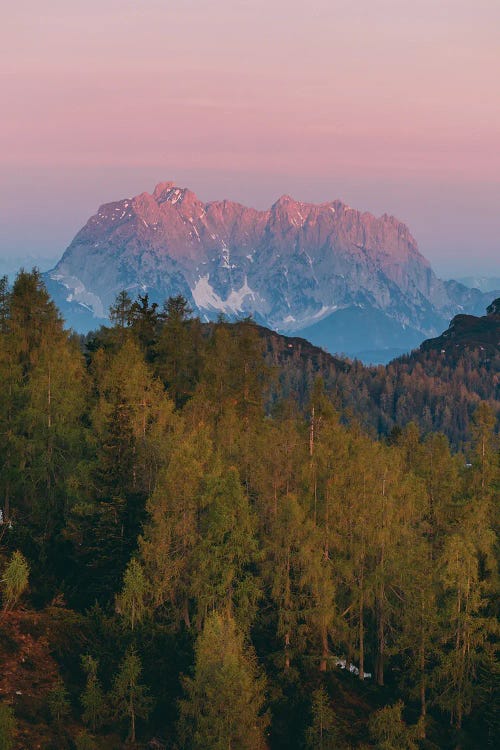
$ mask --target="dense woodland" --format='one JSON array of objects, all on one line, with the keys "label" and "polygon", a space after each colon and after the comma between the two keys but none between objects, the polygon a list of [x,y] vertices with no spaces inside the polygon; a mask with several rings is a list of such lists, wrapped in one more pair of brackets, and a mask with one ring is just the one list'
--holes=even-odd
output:
[{"label": "dense woodland", "polygon": [[124,291],[111,309],[112,325],[82,339],[67,332],[36,271],[19,273],[12,289],[0,282],[0,565],[2,608],[0,621],[0,748],[114,749],[127,746],[200,750],[376,748],[495,748],[499,732],[498,701],[500,673],[496,657],[499,464],[495,371],[474,351],[453,362],[433,352],[379,369],[332,359],[299,341],[265,333],[250,321],[201,325],[180,296],[167,301],[162,310],[142,296],[133,302]]},{"label": "dense woodland", "polygon": [[480,402],[486,401],[496,415],[500,411],[500,314],[495,317],[496,348],[489,346],[489,351],[472,341],[442,348],[442,339],[426,342],[426,346],[409,355],[398,358],[386,366],[366,367],[360,362],[334,357],[300,338],[288,338],[263,328],[258,328],[264,343],[266,363],[277,368],[279,375],[278,398],[293,396],[302,407],[306,407],[314,381],[319,374],[322,378],[326,392],[340,412],[354,415],[366,431],[375,436],[386,436],[411,422],[415,423],[423,434],[440,431],[446,435],[454,449],[466,449],[470,439],[472,418]]}]

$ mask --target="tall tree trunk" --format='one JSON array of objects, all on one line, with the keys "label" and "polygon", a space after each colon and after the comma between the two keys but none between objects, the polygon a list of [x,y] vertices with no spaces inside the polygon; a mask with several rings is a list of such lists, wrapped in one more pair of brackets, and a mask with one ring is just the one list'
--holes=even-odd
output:
[{"label": "tall tree trunk", "polygon": [[425,599],[423,591],[421,591],[421,612],[420,635],[419,661],[420,671],[420,710],[419,733],[419,739],[425,739],[426,735],[426,715],[427,711],[426,694],[426,673],[425,669],[426,665],[425,638]]},{"label": "tall tree trunk", "polygon": [[321,634],[322,650],[322,656],[320,664],[320,672],[327,672],[327,661],[329,653],[328,642],[328,635],[326,626],[323,626]]},{"label": "tall tree trunk", "polygon": [[315,418],[315,409],[313,405],[311,413],[310,429],[309,438],[309,454],[312,458],[314,451],[314,440]]},{"label": "tall tree trunk", "polygon": [[8,478],[6,481],[4,497],[4,523],[8,523],[10,515],[10,483]]},{"label": "tall tree trunk", "polygon": [[[288,547],[287,554],[286,570],[287,574],[287,588],[284,603],[286,607],[290,607],[290,577],[291,563],[290,556],[291,554],[290,547]],[[290,663],[289,649],[290,645],[290,633],[288,630],[285,635],[285,670],[289,669]]]},{"label": "tall tree trunk", "polygon": [[419,732],[419,739],[426,739],[426,715],[427,711],[426,696],[426,679],[424,669],[425,671],[425,657],[424,650],[421,648],[420,660],[420,664],[422,672],[420,682],[420,709]]},{"label": "tall tree trunk", "polygon": [[185,597],[183,603],[183,618],[185,625],[187,629],[190,629],[191,625],[190,617],[189,612],[189,606],[188,599],[189,598]]},{"label": "tall tree trunk", "polygon": [[384,686],[384,668],[385,646],[385,634],[384,611],[383,597],[384,595],[383,587],[382,585],[377,602],[377,652],[376,675],[376,681],[379,686]]},{"label": "tall tree trunk", "polygon": [[363,583],[361,580],[361,585],[359,607],[359,675],[359,679],[364,681],[364,598]]},{"label": "tall tree trunk", "polygon": [[355,650],[353,641],[355,641],[355,623],[354,616],[355,614],[352,607],[349,612],[349,622],[348,637],[346,659],[346,665],[348,668],[350,664],[352,664],[355,658],[354,652]]},{"label": "tall tree trunk", "polygon": [[131,723],[130,735],[131,743],[135,744],[136,739],[135,718],[135,709],[132,697],[130,700]]}]

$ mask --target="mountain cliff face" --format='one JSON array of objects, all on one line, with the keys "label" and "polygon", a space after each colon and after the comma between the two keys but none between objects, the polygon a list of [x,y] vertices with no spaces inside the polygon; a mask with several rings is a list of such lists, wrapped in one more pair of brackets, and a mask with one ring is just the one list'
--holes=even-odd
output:
[{"label": "mountain cliff face", "polygon": [[[92,324],[82,316],[86,310],[102,320],[120,289],[128,289],[131,295],[148,293],[151,300],[162,301],[169,296],[182,293],[203,319],[215,319],[221,312],[232,318],[251,315],[258,321],[284,333],[306,332],[312,341],[332,351],[344,351],[351,354],[363,349],[408,349],[441,330],[449,319],[459,311],[472,312],[485,307],[482,293],[453,282],[440,282],[420,252],[407,227],[392,216],[375,217],[355,210],[339,201],[313,205],[282,196],[268,211],[258,211],[227,200],[203,203],[193,192],[162,182],[152,192],[102,206],[78,233],[47,280],[49,289],[72,324],[81,329]],[[79,304],[80,320],[75,315]]]}]

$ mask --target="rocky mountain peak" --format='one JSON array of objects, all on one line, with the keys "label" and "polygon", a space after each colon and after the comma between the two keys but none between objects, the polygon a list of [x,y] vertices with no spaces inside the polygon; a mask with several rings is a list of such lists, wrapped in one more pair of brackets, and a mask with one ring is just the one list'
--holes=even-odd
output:
[{"label": "rocky mountain peak", "polygon": [[284,194],[272,205],[271,210],[289,206],[290,204],[294,204],[298,203],[288,194]]},{"label": "rocky mountain peak", "polygon": [[161,201],[163,196],[167,193],[176,188],[175,182],[164,181],[166,182],[161,182],[156,185],[153,192],[153,197],[159,202]]},{"label": "rocky mountain peak", "polygon": [[[379,327],[385,332],[378,337],[378,347],[400,330],[400,339],[411,346],[442,329],[454,313],[472,310],[479,292],[466,292],[460,284],[446,285],[436,278],[406,225],[389,215],[377,216],[356,210],[339,200],[316,204],[298,201],[285,194],[264,212],[227,200],[203,202],[192,192],[169,181],[158,183],[152,192],[103,205],[78,233],[51,274],[52,293],[70,304],[81,304],[103,318],[120,289],[149,293],[151,299],[161,302],[171,295],[182,294],[202,319],[212,319],[222,312],[233,318],[248,315],[278,331],[299,332],[320,325],[331,331],[343,310],[351,324],[365,310],[362,326],[367,338],[376,313]],[[349,351],[344,338],[327,346]]]}]

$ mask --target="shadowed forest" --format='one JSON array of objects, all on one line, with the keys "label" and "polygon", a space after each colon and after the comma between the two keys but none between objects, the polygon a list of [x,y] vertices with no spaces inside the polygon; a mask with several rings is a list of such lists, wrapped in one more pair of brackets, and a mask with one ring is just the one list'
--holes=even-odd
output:
[{"label": "shadowed forest", "polygon": [[454,354],[426,350],[377,369],[332,357],[301,340],[282,337],[248,322],[204,324],[192,316],[183,297],[169,298],[162,308],[121,291],[111,309],[111,326],[81,338],[67,331],[36,270],[19,273],[12,287],[0,281],[0,748],[99,750],[128,747],[206,750],[494,748],[498,740],[500,672],[496,655],[498,628],[498,355],[469,350]]}]

